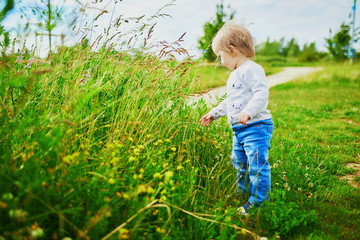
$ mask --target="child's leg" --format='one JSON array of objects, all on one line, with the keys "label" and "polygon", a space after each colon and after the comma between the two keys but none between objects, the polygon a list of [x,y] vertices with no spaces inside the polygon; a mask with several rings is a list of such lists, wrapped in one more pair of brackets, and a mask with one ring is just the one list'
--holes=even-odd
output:
[{"label": "child's leg", "polygon": [[246,157],[245,151],[243,147],[238,141],[235,135],[233,138],[233,145],[231,157],[232,159],[232,163],[237,172],[236,177],[237,184],[238,188],[237,190],[240,196],[244,195],[249,186],[248,187],[249,182],[249,178],[247,170],[248,166],[247,155]]},{"label": "child's leg", "polygon": [[258,147],[255,145],[247,144],[243,147],[247,150],[246,151],[249,161],[249,166],[248,173],[250,180],[250,185],[249,189],[251,193],[250,202],[254,203],[254,205],[258,205],[265,200],[268,199],[268,194],[271,190],[271,181],[270,166],[268,160],[267,162],[268,156],[268,148]]},{"label": "child's leg", "polygon": [[242,146],[246,154],[248,167],[247,172],[249,179],[249,190],[251,194],[249,201],[253,203],[254,205],[258,205],[266,199],[268,198],[268,194],[271,189],[271,185],[270,166],[268,162],[268,151],[270,147],[270,141],[272,134],[273,129],[273,125],[271,120],[267,120],[264,124],[257,124],[250,126],[233,127],[235,134],[237,142]]}]

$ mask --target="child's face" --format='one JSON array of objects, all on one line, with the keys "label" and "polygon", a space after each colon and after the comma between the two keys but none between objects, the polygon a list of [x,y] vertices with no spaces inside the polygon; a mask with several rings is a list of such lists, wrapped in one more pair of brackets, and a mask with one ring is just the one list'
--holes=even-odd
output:
[{"label": "child's face", "polygon": [[240,55],[239,57],[239,55],[235,53],[231,54],[225,51],[221,50],[216,53],[216,54],[221,60],[221,64],[222,64],[229,69],[232,70],[236,69],[238,65]]}]

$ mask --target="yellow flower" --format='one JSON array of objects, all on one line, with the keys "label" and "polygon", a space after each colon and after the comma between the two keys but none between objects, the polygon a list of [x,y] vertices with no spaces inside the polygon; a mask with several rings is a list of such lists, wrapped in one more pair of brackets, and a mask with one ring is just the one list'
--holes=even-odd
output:
[{"label": "yellow flower", "polygon": [[166,230],[159,227],[158,228],[157,226],[156,231],[163,234],[167,231]]},{"label": "yellow flower", "polygon": [[155,193],[155,189],[154,189],[150,186],[149,186],[146,188],[146,192],[151,194]]},{"label": "yellow flower", "polygon": [[130,239],[130,234],[129,236],[130,231],[129,230],[124,228],[120,228],[119,231],[119,239]]},{"label": "yellow flower", "polygon": [[173,172],[172,171],[169,171],[165,172],[165,181],[169,181],[172,176],[173,176]]},{"label": "yellow flower", "polygon": [[140,149],[135,148],[134,150],[134,154],[137,155],[139,155],[140,151]]},{"label": "yellow flower", "polygon": [[129,194],[125,193],[123,193],[122,196],[123,198],[129,200],[127,199],[131,199],[130,198]]},{"label": "yellow flower", "polygon": [[111,184],[115,184],[115,180],[113,178],[109,178],[111,179],[108,179],[108,183]]},{"label": "yellow flower", "polygon": [[178,165],[180,166],[177,166],[177,170],[181,170],[184,169],[182,165]]},{"label": "yellow flower", "polygon": [[108,147],[106,148],[113,149],[114,149],[115,145],[114,147],[114,144],[110,143],[106,145]]},{"label": "yellow flower", "polygon": [[145,185],[141,184],[142,185],[138,185],[137,192],[139,194],[145,192],[146,192],[146,188]]},{"label": "yellow flower", "polygon": [[167,199],[168,198],[164,195],[160,197],[161,202],[162,201],[166,201]]},{"label": "yellow flower", "polygon": [[166,194],[167,190],[165,189],[161,191],[161,195],[162,195]]},{"label": "yellow flower", "polygon": [[135,161],[136,159],[136,158],[132,156],[130,157],[129,158],[130,163],[131,161]]},{"label": "yellow flower", "polygon": [[106,202],[110,202],[111,200],[111,198],[109,197],[105,197],[104,200]]},{"label": "yellow flower", "polygon": [[153,173],[153,178],[157,178],[160,179],[164,176],[161,175],[161,173],[155,173],[154,175]]},{"label": "yellow flower", "polygon": [[171,150],[175,152],[177,150],[176,147],[172,147]]},{"label": "yellow flower", "polygon": [[68,156],[63,157],[63,161],[66,163],[70,164],[71,162],[72,156],[68,155]]}]

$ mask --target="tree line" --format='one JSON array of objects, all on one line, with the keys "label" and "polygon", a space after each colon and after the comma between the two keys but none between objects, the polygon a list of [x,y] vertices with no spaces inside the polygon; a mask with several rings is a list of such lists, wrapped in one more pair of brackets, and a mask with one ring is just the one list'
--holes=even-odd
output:
[{"label": "tree line", "polygon": [[[303,44],[302,48],[294,37],[287,42],[284,37],[283,39],[271,41],[269,37],[265,42],[261,43],[256,46],[256,50],[257,56],[274,57],[295,58],[303,62],[311,62],[318,61],[326,57],[329,57],[336,60],[344,60],[348,58],[348,52],[351,46],[351,42],[352,40],[350,31],[351,29],[351,22],[349,23],[342,23],[339,31],[333,34],[331,28],[329,38],[325,38],[328,52],[324,52],[318,51],[315,42]],[[226,21],[233,19],[236,13],[230,6],[224,7],[223,0],[217,5],[217,11],[215,17],[203,25],[204,32],[203,36],[198,40],[199,46],[199,50],[201,50],[203,54],[203,58],[209,61],[216,61],[217,57],[211,50],[211,42],[216,32],[223,26]],[[359,38],[360,32],[359,28],[354,30],[355,43]]]}]

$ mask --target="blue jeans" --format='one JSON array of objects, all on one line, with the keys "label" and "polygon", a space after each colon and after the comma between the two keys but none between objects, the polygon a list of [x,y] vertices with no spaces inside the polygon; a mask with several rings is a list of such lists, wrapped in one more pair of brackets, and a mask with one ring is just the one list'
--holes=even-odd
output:
[{"label": "blue jeans", "polygon": [[273,131],[273,123],[272,119],[268,119],[248,124],[247,126],[239,124],[233,124],[232,127],[234,134],[233,140],[232,161],[233,165],[237,171],[237,177],[238,193],[244,195],[247,190],[251,193],[249,201],[253,203],[256,206],[268,198],[268,194],[271,190],[271,181],[270,166],[268,160],[268,152],[270,148],[270,141]]}]

